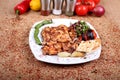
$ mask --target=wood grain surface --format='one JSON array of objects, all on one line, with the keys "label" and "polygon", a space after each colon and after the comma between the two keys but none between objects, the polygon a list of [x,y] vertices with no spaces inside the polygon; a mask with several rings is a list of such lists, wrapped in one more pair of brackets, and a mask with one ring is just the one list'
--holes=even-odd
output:
[{"label": "wood grain surface", "polygon": [[[100,4],[104,6],[106,11],[104,16],[100,17],[90,16],[91,15],[83,16],[76,16],[68,17],[63,14],[59,16],[52,15],[52,14],[48,16],[44,16],[40,15],[40,11],[36,12],[31,10],[28,12],[22,15],[20,15],[20,19],[18,21],[15,17],[15,14],[13,9],[16,4],[22,1],[23,0],[0,0],[0,80],[120,80],[120,19],[119,21],[120,15],[120,0],[101,0]],[[65,18],[83,20],[90,22],[95,28],[99,34],[102,40],[102,50],[100,58],[96,60],[84,64],[72,65],[68,66],[62,65],[55,65],[41,62],[36,60],[31,51],[29,47],[28,39],[29,35],[29,32],[33,24],[37,21],[39,21],[45,19],[50,19],[53,18]]]}]

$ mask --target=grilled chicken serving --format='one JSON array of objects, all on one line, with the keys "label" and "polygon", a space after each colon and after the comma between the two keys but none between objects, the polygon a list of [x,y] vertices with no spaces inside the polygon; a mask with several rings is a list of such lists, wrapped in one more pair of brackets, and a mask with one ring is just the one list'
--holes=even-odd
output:
[{"label": "grilled chicken serving", "polygon": [[76,37],[76,35],[74,29],[75,28],[69,27],[68,29],[68,27],[64,25],[60,25],[56,27],[47,27],[43,29],[41,34],[42,34],[43,41],[43,45],[42,50],[44,55],[45,54],[54,55],[60,52],[66,51],[69,52],[73,52],[78,46],[78,41],[73,39],[77,38]]}]

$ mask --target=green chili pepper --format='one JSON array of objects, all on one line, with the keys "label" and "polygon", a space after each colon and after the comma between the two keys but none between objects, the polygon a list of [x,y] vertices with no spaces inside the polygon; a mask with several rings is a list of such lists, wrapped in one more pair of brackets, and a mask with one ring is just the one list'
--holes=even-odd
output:
[{"label": "green chili pepper", "polygon": [[39,39],[39,37],[38,39],[39,29],[35,29],[34,36],[34,38],[37,44],[41,45],[42,44]]},{"label": "green chili pepper", "polygon": [[51,24],[52,22],[52,20],[44,20],[44,21],[40,23],[35,26],[34,37],[35,41],[38,45],[42,45],[42,44],[38,37],[39,32],[39,28],[40,28],[45,25],[47,24]]},{"label": "green chili pepper", "polygon": [[44,20],[44,21],[40,23],[35,26],[35,29],[38,29],[43,26],[47,24],[51,24],[52,23],[52,19],[50,20]]}]

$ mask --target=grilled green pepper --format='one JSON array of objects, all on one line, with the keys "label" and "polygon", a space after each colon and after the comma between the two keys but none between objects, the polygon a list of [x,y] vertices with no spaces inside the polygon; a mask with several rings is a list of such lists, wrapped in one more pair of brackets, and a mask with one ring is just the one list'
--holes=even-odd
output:
[{"label": "grilled green pepper", "polygon": [[42,44],[38,37],[39,32],[39,28],[41,28],[43,26],[47,24],[51,24],[52,22],[52,20],[45,20],[35,26],[34,37],[35,41],[38,45],[42,45]]},{"label": "grilled green pepper", "polygon": [[34,36],[34,38],[37,44],[41,45],[42,44],[39,39],[39,37],[38,39],[39,29],[35,29]]},{"label": "grilled green pepper", "polygon": [[45,20],[35,26],[35,29],[38,29],[43,26],[47,24],[51,24],[52,23],[52,19],[50,20]]}]

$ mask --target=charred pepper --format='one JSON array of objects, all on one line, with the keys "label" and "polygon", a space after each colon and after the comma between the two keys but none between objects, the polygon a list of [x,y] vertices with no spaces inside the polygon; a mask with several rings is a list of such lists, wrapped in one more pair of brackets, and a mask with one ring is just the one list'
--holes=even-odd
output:
[{"label": "charred pepper", "polygon": [[34,37],[35,41],[38,45],[42,45],[42,44],[38,37],[39,32],[39,28],[40,28],[45,25],[50,24],[52,23],[52,19],[48,20],[45,20],[35,26]]}]

